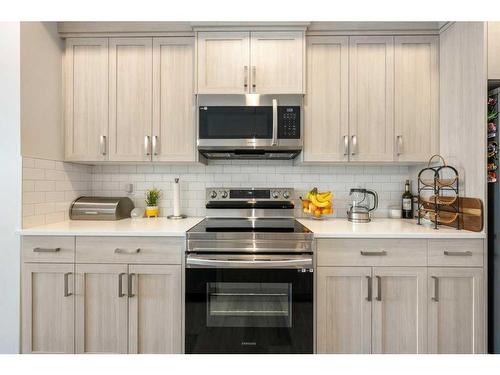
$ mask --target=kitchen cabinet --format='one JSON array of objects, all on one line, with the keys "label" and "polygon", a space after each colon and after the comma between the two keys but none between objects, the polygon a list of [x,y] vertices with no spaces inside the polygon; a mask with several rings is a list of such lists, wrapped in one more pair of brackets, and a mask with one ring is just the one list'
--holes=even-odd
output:
[{"label": "kitchen cabinet", "polygon": [[250,93],[263,94],[302,94],[304,90],[304,31],[243,32],[235,31],[219,31],[215,32],[198,32],[197,41],[197,94],[246,94]]},{"label": "kitchen cabinet", "polygon": [[75,306],[76,348],[76,353],[127,353],[128,349],[127,324],[128,304],[127,265],[91,264],[80,264],[76,263],[76,302]]},{"label": "kitchen cabinet", "polygon": [[304,139],[303,158],[304,162],[341,161],[348,161],[348,141],[349,137],[348,108],[348,92],[349,88],[348,77],[348,37],[342,36],[316,36],[307,38],[307,64],[306,68],[307,80],[307,86],[304,104]]},{"label": "kitchen cabinet", "polygon": [[371,329],[372,315],[371,311],[372,279],[372,271],[370,267],[317,267],[317,353],[336,353],[367,354],[371,352]]},{"label": "kitchen cabinet", "polygon": [[109,161],[146,161],[151,160],[152,97],[152,38],[109,38],[109,83],[110,87],[109,102]]},{"label": "kitchen cabinet", "polygon": [[487,34],[488,72],[488,80],[500,80],[500,22],[487,22]]},{"label": "kitchen cabinet", "polygon": [[375,267],[373,271],[374,289],[372,307],[372,354],[386,354],[390,353],[399,354],[418,354],[427,352],[427,271],[425,267]]},{"label": "kitchen cabinet", "polygon": [[181,282],[181,267],[169,265],[129,265],[129,277],[131,278],[129,294],[129,353],[148,353],[152,354],[165,353],[182,353],[182,332],[180,323],[182,319]]},{"label": "kitchen cabinet", "polygon": [[152,161],[169,161],[196,162],[196,134],[194,116],[195,111],[194,90],[194,53],[193,38],[153,38],[153,100]]},{"label": "kitchen cabinet", "polygon": [[429,267],[428,290],[429,298],[428,307],[428,343],[429,353],[451,353],[455,354],[476,353],[485,353],[485,313],[483,268],[439,268]]},{"label": "kitchen cabinet", "polygon": [[21,313],[22,353],[74,353],[74,265],[65,263],[48,264],[44,263],[23,263],[22,268]]},{"label": "kitchen cabinet", "polygon": [[199,32],[197,38],[197,92],[200,94],[244,94],[249,92],[250,46],[250,34],[247,32]]},{"label": "kitchen cabinet", "polygon": [[392,36],[356,36],[350,37],[349,56],[349,100],[350,160],[359,162],[382,161],[393,161],[394,111],[394,41]]},{"label": "kitchen cabinet", "polygon": [[395,101],[394,105],[395,117],[395,161],[418,162],[427,161],[431,155],[438,153],[439,145],[439,51],[438,45],[439,41],[437,36],[400,36],[395,38],[394,48],[395,52]]},{"label": "kitchen cabinet", "polygon": [[108,132],[108,38],[69,38],[66,43],[64,70],[64,79],[65,87],[64,96],[65,108],[64,112],[65,124],[65,159],[72,161],[102,161],[107,160]]}]

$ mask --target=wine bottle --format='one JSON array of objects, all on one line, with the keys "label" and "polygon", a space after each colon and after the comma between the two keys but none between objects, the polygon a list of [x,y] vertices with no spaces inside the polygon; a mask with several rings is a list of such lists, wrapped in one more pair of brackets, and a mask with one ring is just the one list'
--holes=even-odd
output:
[{"label": "wine bottle", "polygon": [[409,180],[406,180],[405,186],[405,190],[402,196],[402,218],[405,219],[412,219],[413,217],[413,196],[411,192],[410,191],[410,184]]}]

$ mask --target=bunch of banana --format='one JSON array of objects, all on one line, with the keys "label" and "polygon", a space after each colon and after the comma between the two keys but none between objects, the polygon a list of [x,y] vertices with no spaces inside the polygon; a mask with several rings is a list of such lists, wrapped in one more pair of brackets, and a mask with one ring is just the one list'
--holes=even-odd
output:
[{"label": "bunch of banana", "polygon": [[302,204],[304,213],[311,214],[318,218],[324,215],[328,215],[333,213],[331,201],[333,197],[332,193],[330,191],[326,192],[319,192],[317,188],[314,188],[306,194],[305,199],[302,200]]}]

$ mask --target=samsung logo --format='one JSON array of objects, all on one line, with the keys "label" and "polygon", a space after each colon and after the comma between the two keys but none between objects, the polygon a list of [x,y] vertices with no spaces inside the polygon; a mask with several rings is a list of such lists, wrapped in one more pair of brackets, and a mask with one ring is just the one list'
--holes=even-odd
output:
[{"label": "samsung logo", "polygon": [[256,346],[256,342],[241,342],[241,345],[244,346]]}]

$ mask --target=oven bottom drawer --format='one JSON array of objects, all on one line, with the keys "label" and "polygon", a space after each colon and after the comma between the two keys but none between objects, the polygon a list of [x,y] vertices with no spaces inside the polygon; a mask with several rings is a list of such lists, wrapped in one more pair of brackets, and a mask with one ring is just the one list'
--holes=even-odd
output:
[{"label": "oven bottom drawer", "polygon": [[268,269],[186,268],[185,353],[229,354],[258,353],[300,353],[307,354],[313,352],[313,273],[308,269]]}]

